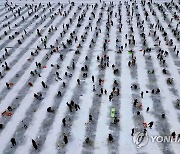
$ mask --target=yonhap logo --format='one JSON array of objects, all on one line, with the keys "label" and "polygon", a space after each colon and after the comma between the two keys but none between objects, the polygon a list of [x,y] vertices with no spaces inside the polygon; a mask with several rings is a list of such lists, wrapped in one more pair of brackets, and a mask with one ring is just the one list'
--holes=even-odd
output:
[{"label": "yonhap logo", "polygon": [[144,146],[148,143],[149,137],[148,139],[147,131],[146,133],[142,132],[136,132],[133,137],[133,141],[137,148],[139,148]]}]

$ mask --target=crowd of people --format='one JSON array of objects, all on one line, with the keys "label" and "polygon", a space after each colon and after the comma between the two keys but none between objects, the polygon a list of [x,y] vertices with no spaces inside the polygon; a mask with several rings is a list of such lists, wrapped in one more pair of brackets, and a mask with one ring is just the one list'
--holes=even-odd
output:
[{"label": "crowd of people", "polygon": [[[58,53],[60,61],[64,61],[64,56],[61,50],[66,49],[75,42],[79,41],[78,37],[75,31],[70,34],[70,38],[65,41],[67,42],[59,42],[57,38],[55,45],[51,44],[50,46],[47,45],[48,39],[48,35],[44,36],[40,29],[36,29],[37,35],[41,40],[41,44],[36,47],[35,51],[31,52],[29,62],[35,57],[38,56],[42,49],[50,48],[50,53],[45,54],[48,61],[53,54]],[[120,95],[121,91],[118,87],[120,83],[116,80],[113,81],[112,91],[109,91],[103,87],[104,79],[92,75],[91,77],[92,91],[98,95],[98,97],[102,97],[102,95],[107,95],[109,99],[107,101],[111,102],[116,97]],[[150,24],[150,29],[149,36],[154,37],[158,47],[160,46],[162,41],[157,34],[157,30],[161,32],[165,41],[166,41],[169,46],[173,47],[173,50],[177,57],[179,56],[179,51],[177,46],[172,39],[169,39],[165,29],[164,29],[159,20],[156,24]],[[105,39],[102,49],[105,54],[96,56],[96,59],[98,63],[98,69],[102,70],[106,70],[106,68],[112,68],[114,75],[118,74],[120,70],[115,64],[115,63],[110,66],[110,58],[107,51],[108,47],[108,39]],[[161,89],[158,87],[153,89],[139,92],[140,99],[136,98],[132,100],[132,107],[137,109],[136,115],[140,116],[143,109],[143,99],[147,94],[156,95],[160,95]],[[129,0],[131,2],[125,1],[128,19],[127,22],[131,26],[132,19],[135,15],[138,19],[140,15],[136,13],[135,9],[138,9],[135,1]],[[130,35],[128,34],[125,35],[127,42],[118,49],[117,54],[122,54],[127,47],[131,45],[136,45],[137,40],[133,34],[134,32],[134,28],[130,26],[129,30]],[[168,68],[166,66],[166,59],[169,55],[169,51],[160,49],[157,52],[157,58],[162,67],[162,72],[165,76],[169,74]],[[11,70],[11,66],[5,61],[12,53],[5,47],[5,52],[0,59],[1,65],[3,69],[0,73],[0,77],[4,78],[7,71]],[[28,13],[29,17],[36,13],[42,6],[44,11],[48,8],[50,12],[54,11],[50,2],[45,6],[40,3],[37,5],[33,5],[25,4],[26,8],[28,8]],[[111,27],[114,24],[112,18],[114,5],[113,0],[107,10],[108,16],[106,23],[107,34],[109,35]],[[25,17],[21,14],[22,8],[15,9],[17,6],[11,7],[12,3],[7,2],[3,5],[13,13],[15,20],[19,15],[24,23]],[[32,78],[41,77],[41,70],[46,67],[40,62],[34,62],[36,68],[29,72]],[[57,14],[66,18],[75,4],[74,2],[69,2],[69,11],[62,11],[63,7],[64,6],[59,3],[60,8],[57,13],[50,15],[52,20]],[[129,52],[131,57],[127,63],[128,69],[134,69],[137,63],[135,52],[132,48]],[[73,100],[66,103],[70,113],[78,112],[81,108],[81,105]],[[62,87],[65,88],[67,83],[61,78],[58,70],[62,67],[57,64],[50,64],[55,69],[54,78],[57,82],[62,80]],[[142,123],[142,131],[146,134],[148,129],[153,129],[157,122],[153,121]],[[74,18],[70,18],[68,24],[62,24],[63,30],[59,37],[63,37],[68,31],[73,22]],[[149,16],[148,12],[144,10],[145,20],[137,22],[137,27],[144,31],[144,22],[148,20]],[[81,49],[86,38],[87,33],[81,37],[82,42],[78,44],[77,50],[75,52],[76,56],[81,54]],[[89,65],[84,65],[81,69],[84,78],[88,77],[89,73]],[[78,17],[78,22],[76,27],[80,27],[86,15],[85,10]],[[115,126],[120,125],[121,117],[115,115],[111,121]],[[21,39],[18,39],[18,45],[22,44],[24,39],[29,35],[27,30],[24,28],[24,34],[22,34]],[[14,35],[9,35],[8,31],[4,31],[4,35],[0,39],[4,36],[9,36],[9,40],[13,40],[19,33],[17,30]],[[169,10],[172,7],[179,8],[173,1],[164,3]],[[36,92],[33,97],[38,100],[42,100],[45,96],[43,96],[42,92]],[[173,34],[179,41],[179,33],[178,29],[179,23],[177,23],[176,28],[172,30]],[[145,56],[152,52],[152,47],[148,47],[142,50],[143,56]],[[48,113],[55,114],[56,108],[50,106],[46,109]],[[3,27],[8,27],[10,31],[13,26],[17,27],[19,25],[13,25],[10,22],[3,24]],[[111,133],[107,135],[107,140],[109,143],[113,143],[114,137]],[[142,0],[140,5],[144,6],[147,5],[152,7],[152,0],[148,2]],[[164,14],[164,19],[166,19],[166,15],[162,5],[161,4],[157,4],[158,9]],[[167,78],[167,85],[174,85],[174,80],[171,76]],[[174,18],[171,18],[171,21],[168,26],[172,27],[171,23],[175,20],[179,19],[178,13],[174,13]],[[143,41],[143,45],[146,46],[146,35],[143,31],[140,35]],[[67,123],[70,119],[64,117],[62,121],[63,127],[68,127]],[[15,83],[5,82],[7,89],[12,89]],[[69,69],[76,70],[76,63],[73,61],[71,65],[66,68]],[[68,144],[68,135],[64,133],[63,136],[63,140],[64,144]],[[132,91],[139,89],[138,85],[135,83],[130,86]],[[48,30],[49,33],[57,31],[57,27],[51,26]],[[42,88],[49,88],[49,85],[45,81],[41,81]],[[92,141],[90,137],[86,137],[84,142],[87,144],[92,144]],[[15,137],[10,139],[12,146],[16,146],[17,144]],[[176,108],[180,110],[180,99],[177,99],[175,103]],[[66,78],[70,78],[74,75],[68,72],[63,72]],[[32,145],[37,151],[38,145],[34,139],[32,139]],[[96,25],[96,36],[98,37],[99,33],[103,30]],[[89,114],[88,124],[94,121],[93,115]],[[45,21],[47,16],[41,16],[35,15],[34,19],[40,18]],[[136,128],[132,128],[130,133],[132,137],[137,130]],[[57,90],[57,97],[62,97],[62,90]],[[10,105],[7,110],[3,114],[14,111]],[[148,75],[156,73],[156,70],[147,70]],[[84,29],[93,31],[91,23]],[[96,15],[93,11],[89,20],[96,18]],[[96,43],[96,39],[92,39],[89,48]],[[99,0],[103,4],[101,8],[103,10],[108,4]],[[99,5],[97,3],[91,6],[95,11]],[[160,113],[162,120],[166,118],[166,113]],[[176,135],[180,136],[177,131],[170,134],[175,138]],[[150,13],[156,17],[156,12],[150,8]],[[102,13],[100,13],[97,23],[101,22],[102,18]],[[77,85],[81,85],[82,81],[79,77],[77,80]],[[33,87],[33,81],[29,81],[27,86]],[[153,109],[148,107],[145,109],[147,114]],[[119,12],[115,12],[115,17],[119,16],[121,20],[121,15]],[[89,8],[87,4],[82,4],[82,6],[86,6],[87,10]],[[3,124],[0,122],[0,129],[3,129]],[[123,30],[122,26],[120,26],[119,31],[122,32]],[[86,55],[85,60],[90,59]],[[118,5],[122,5],[121,0]],[[82,9],[79,5],[78,10]],[[119,42],[118,38],[115,42]],[[98,80],[98,84],[94,83]],[[5,16],[6,20],[9,17]],[[120,22],[120,25],[124,24]],[[100,88],[100,91],[96,90]]]}]

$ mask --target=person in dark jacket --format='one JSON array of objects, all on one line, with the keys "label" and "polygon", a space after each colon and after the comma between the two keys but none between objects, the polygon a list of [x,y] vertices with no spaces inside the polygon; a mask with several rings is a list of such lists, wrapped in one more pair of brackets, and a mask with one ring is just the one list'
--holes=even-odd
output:
[{"label": "person in dark jacket", "polygon": [[108,139],[109,142],[113,142],[113,138],[112,134],[109,134]]},{"label": "person in dark jacket", "polygon": [[14,147],[16,145],[16,141],[15,138],[11,138],[11,142]]},{"label": "person in dark jacket", "polygon": [[66,125],[66,119],[64,117],[62,121],[64,128]]},{"label": "person in dark jacket", "polygon": [[68,139],[66,135],[64,133],[64,138],[63,139],[65,144],[69,143],[68,142]]},{"label": "person in dark jacket", "polygon": [[36,149],[37,151],[38,148],[36,143],[35,140],[32,139],[32,144],[35,150]]}]

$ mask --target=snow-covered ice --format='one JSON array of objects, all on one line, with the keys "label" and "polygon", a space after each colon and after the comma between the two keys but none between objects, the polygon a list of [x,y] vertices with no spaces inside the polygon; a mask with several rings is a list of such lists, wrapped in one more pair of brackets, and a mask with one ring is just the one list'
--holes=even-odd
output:
[{"label": "snow-covered ice", "polygon": [[[92,153],[99,154],[103,153],[124,154],[179,154],[180,148],[180,60],[179,56],[180,26],[180,1],[152,0],[148,1],[132,0],[127,1],[93,0],[76,0],[72,1],[66,0],[42,0],[0,0],[0,7],[0,114],[0,154],[9,154],[14,153],[19,154],[30,153],[53,154],[57,153],[62,154],[87,154]],[[147,144],[140,143],[140,149],[133,141],[137,132],[146,132],[149,139]],[[165,142],[158,140],[152,141],[152,137],[174,136],[177,141]],[[152,128],[150,128],[149,122],[153,122]],[[36,145],[31,144],[33,139]],[[111,134],[113,139],[108,138]]]}]

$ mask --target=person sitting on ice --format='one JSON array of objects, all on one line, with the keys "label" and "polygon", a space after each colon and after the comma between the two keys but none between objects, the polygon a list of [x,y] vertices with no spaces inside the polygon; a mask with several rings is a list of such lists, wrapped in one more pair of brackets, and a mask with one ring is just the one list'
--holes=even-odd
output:
[{"label": "person sitting on ice", "polygon": [[140,111],[137,111],[137,115],[140,115]]},{"label": "person sitting on ice", "polygon": [[163,74],[167,74],[167,70],[165,68],[162,70]]},{"label": "person sitting on ice", "polygon": [[158,88],[157,87],[156,94],[160,93],[160,89]]},{"label": "person sitting on ice", "polygon": [[180,106],[180,100],[178,98],[176,101],[176,107],[179,108]]},{"label": "person sitting on ice", "polygon": [[52,107],[48,107],[47,110],[47,112],[52,113],[54,112],[54,108],[53,110]]},{"label": "person sitting on ice", "polygon": [[30,72],[30,73],[33,77],[35,75],[33,71]]},{"label": "person sitting on ice", "polygon": [[115,117],[114,119],[114,123],[115,125],[119,122],[119,118]]},{"label": "person sitting on ice", "polygon": [[167,80],[167,84],[171,84],[169,85],[173,84],[173,78],[168,78]]},{"label": "person sitting on ice", "polygon": [[180,105],[177,101],[176,106],[178,109],[180,106]]},{"label": "person sitting on ice", "polygon": [[7,109],[9,110],[7,111],[12,111],[12,107],[10,106],[9,105]]},{"label": "person sitting on ice", "polygon": [[38,94],[34,93],[34,97],[39,100],[40,100],[44,97],[42,97],[42,93],[40,92],[36,93]]},{"label": "person sitting on ice", "polygon": [[165,114],[164,113],[160,116],[164,119],[165,118]]},{"label": "person sitting on ice", "polygon": [[87,77],[87,73],[83,73],[82,77],[83,75],[83,78],[85,78]]},{"label": "person sitting on ice", "polygon": [[93,87],[93,92],[96,91],[95,86],[94,84]]},{"label": "person sitting on ice", "polygon": [[62,95],[61,91],[58,91],[58,92],[57,96],[61,96]]},{"label": "person sitting on ice", "polygon": [[93,115],[89,114],[89,122],[93,121],[92,120],[92,116]]},{"label": "person sitting on ice", "polygon": [[119,69],[114,69],[113,73],[116,74],[120,73],[119,72]]},{"label": "person sitting on ice", "polygon": [[91,141],[88,136],[85,140],[86,145],[87,144],[90,144],[91,142]]},{"label": "person sitting on ice", "polygon": [[135,89],[137,89],[137,85],[135,84],[134,83],[131,87],[131,89],[137,90]]},{"label": "person sitting on ice", "polygon": [[148,74],[154,74],[154,70],[152,69],[153,70],[148,70]]}]

